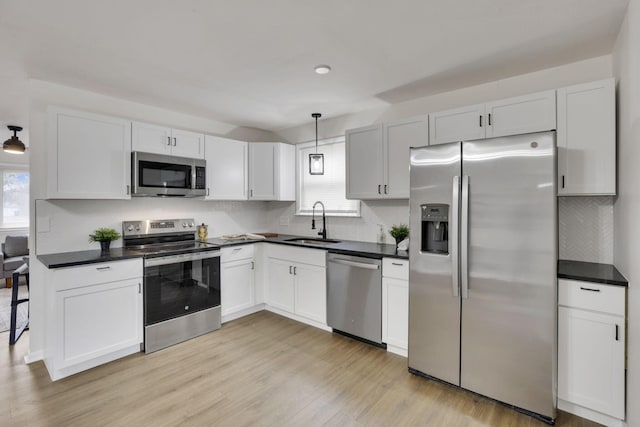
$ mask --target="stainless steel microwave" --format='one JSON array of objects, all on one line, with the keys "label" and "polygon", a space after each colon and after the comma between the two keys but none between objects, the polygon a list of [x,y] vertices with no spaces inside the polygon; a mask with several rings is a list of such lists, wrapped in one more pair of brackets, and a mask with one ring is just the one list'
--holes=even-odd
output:
[{"label": "stainless steel microwave", "polygon": [[154,196],[167,197],[171,196],[182,197],[193,197],[204,196],[206,192],[205,165],[205,160],[142,152],[132,152],[132,196]]}]

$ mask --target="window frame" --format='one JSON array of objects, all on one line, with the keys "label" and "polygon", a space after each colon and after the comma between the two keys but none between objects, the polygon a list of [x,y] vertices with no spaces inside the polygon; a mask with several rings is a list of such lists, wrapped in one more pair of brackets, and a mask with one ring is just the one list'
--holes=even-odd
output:
[{"label": "window frame", "polygon": [[30,225],[30,212],[31,208],[29,195],[27,195],[29,212],[25,223],[5,223],[4,210],[4,176],[5,172],[12,172],[23,173],[25,172],[29,174],[29,190],[30,192],[31,175],[29,165],[6,163],[0,163],[0,180],[3,188],[0,192],[0,231],[23,230],[29,229]]},{"label": "window frame", "polygon": [[[314,140],[296,144],[296,205],[295,216],[312,216],[312,210],[301,210],[302,192],[302,174],[308,170],[308,156],[302,157],[301,151],[311,147],[315,147],[316,142]],[[332,211],[326,211],[324,215],[332,217],[357,218],[361,217],[361,200],[352,200],[357,203],[355,211],[346,212]],[[317,140],[319,152],[322,146],[341,143],[346,145],[346,139],[344,135],[327,138]],[[346,196],[346,169],[344,178],[345,190],[345,198]],[[316,209],[316,214],[321,213],[321,210]],[[345,163],[346,161],[346,152],[345,154]]]}]

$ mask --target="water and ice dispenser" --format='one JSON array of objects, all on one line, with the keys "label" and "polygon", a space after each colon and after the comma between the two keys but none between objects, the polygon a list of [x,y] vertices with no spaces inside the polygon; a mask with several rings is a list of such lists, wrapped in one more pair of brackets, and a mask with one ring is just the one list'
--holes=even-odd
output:
[{"label": "water and ice dispenser", "polygon": [[448,221],[449,205],[443,204],[425,204],[421,206],[422,217],[421,220],[421,251],[424,252],[440,254],[449,254],[449,226]]}]

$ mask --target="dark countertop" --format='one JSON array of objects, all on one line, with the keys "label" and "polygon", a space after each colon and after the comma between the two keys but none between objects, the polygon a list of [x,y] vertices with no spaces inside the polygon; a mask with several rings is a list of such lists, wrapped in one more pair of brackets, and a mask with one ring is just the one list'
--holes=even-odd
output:
[{"label": "dark countertop", "polygon": [[337,243],[322,245],[305,244],[298,242],[286,241],[292,239],[301,238],[314,239],[314,237],[293,235],[280,234],[276,237],[270,237],[263,240],[236,240],[230,241],[219,238],[209,239],[208,242],[214,244],[222,246],[232,246],[253,243],[262,241],[270,243],[309,248],[326,250],[333,253],[339,253],[349,255],[361,256],[380,259],[386,257],[404,259],[408,259],[408,251],[397,251],[395,244],[383,244],[335,239],[340,241]]},{"label": "dark countertop", "polygon": [[[222,247],[249,244],[259,242],[266,242],[301,247],[326,250],[338,253],[376,258],[390,257],[404,259],[408,259],[408,251],[397,251],[395,245],[389,244],[381,245],[374,243],[342,240],[338,243],[327,245],[318,245],[302,244],[298,242],[289,242],[285,240],[296,238],[311,238],[306,236],[282,235],[261,240],[226,240],[219,238],[208,239],[208,243]],[[140,255],[124,248],[111,248],[109,252],[103,253],[99,250],[93,250],[37,255],[37,259],[48,268],[60,268],[76,266],[87,264],[115,261],[142,257]]]},{"label": "dark countertop", "polygon": [[109,252],[104,253],[100,250],[91,250],[38,255],[37,259],[41,262],[48,268],[59,268],[83,265],[86,264],[98,263],[136,258],[140,258],[140,255],[123,248],[111,248]]},{"label": "dark countertop", "polygon": [[577,280],[596,283],[628,287],[628,282],[622,274],[612,264],[605,264],[584,262],[567,260],[558,260],[558,278]]}]

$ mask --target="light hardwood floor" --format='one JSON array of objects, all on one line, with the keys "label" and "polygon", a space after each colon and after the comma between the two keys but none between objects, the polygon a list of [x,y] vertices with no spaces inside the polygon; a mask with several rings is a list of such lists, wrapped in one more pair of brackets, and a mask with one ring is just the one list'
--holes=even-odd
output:
[{"label": "light hardwood floor", "polygon": [[[4,355],[0,357],[0,426],[7,426],[284,426],[376,426],[545,426],[541,422],[496,403],[447,385],[417,377],[407,372],[406,359],[344,337],[319,330],[268,312],[261,312],[226,324],[218,331],[149,355],[137,354],[62,380],[52,383],[42,362],[25,365],[23,359],[28,347],[25,335],[13,349],[7,346],[7,333],[0,334]],[[588,426],[597,425],[561,412],[557,426]]]}]

